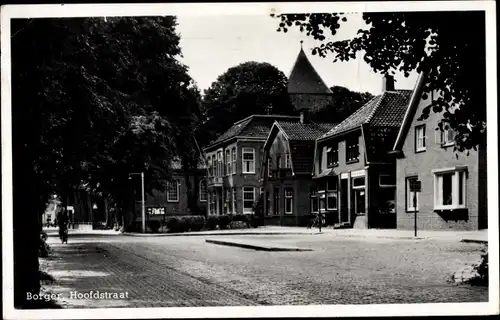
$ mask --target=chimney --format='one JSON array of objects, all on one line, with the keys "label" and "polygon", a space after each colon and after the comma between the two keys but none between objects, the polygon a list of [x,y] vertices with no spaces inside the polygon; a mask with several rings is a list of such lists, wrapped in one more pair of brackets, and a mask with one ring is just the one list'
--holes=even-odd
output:
[{"label": "chimney", "polygon": [[302,109],[300,113],[300,123],[305,124],[309,123],[310,121],[310,111],[307,109]]},{"label": "chimney", "polygon": [[386,74],[384,77],[383,82],[382,90],[383,92],[388,91],[393,91],[395,90],[394,85],[394,77],[391,75]]}]

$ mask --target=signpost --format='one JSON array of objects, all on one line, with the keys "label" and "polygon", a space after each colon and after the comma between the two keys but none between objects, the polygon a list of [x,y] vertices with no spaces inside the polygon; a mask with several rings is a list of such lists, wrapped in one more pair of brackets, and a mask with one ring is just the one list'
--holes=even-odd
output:
[{"label": "signpost", "polygon": [[420,192],[421,192],[421,181],[417,180],[410,180],[410,192],[413,192],[413,198],[414,218],[414,225],[415,237],[417,237],[417,193]]}]

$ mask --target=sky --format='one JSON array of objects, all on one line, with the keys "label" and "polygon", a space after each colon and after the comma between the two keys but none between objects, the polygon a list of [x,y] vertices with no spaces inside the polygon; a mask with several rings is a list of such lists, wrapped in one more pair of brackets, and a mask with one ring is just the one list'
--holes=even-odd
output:
[{"label": "sky", "polygon": [[[273,65],[289,76],[291,69],[300,50],[300,41],[303,40],[304,50],[313,65],[328,86],[342,86],[354,91],[376,94],[382,93],[382,75],[374,73],[369,66],[360,58],[346,62],[340,62],[333,63],[333,56],[321,57],[312,55],[311,50],[318,42],[294,28],[285,33],[276,31],[279,20],[274,19],[267,15],[226,15],[222,16],[207,15],[187,16],[178,15],[178,22],[177,31],[181,37],[180,44],[183,54],[181,61],[189,67],[189,73],[202,91],[207,88],[222,74],[229,68],[248,61],[267,62]],[[360,28],[367,28],[360,14],[352,14],[342,26],[333,40],[340,40],[352,38]],[[406,78],[401,74],[396,74],[395,89],[413,89],[418,75],[415,73]]]}]

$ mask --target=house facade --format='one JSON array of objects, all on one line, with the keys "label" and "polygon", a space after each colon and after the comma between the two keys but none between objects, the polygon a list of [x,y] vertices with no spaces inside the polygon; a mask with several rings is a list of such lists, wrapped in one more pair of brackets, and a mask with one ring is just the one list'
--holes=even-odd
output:
[{"label": "house facade", "polygon": [[207,202],[207,215],[234,214],[253,214],[255,204],[263,191],[260,179],[260,172],[262,168],[263,147],[269,131],[277,119],[292,121],[299,119],[299,117],[274,115],[253,115],[237,122],[228,130],[209,145],[203,149],[206,158],[207,168],[207,187],[208,191]]},{"label": "house facade", "polygon": [[[145,193],[145,205],[147,221],[157,220],[161,220],[168,216],[197,215],[205,215],[208,203],[207,190],[206,168],[202,163],[195,169],[191,169],[186,172],[182,169],[179,162],[175,161],[172,165],[172,174],[171,178],[167,183],[165,191],[153,190],[151,195]],[[141,196],[138,191],[135,196],[134,210],[135,212],[136,222],[142,221],[142,209]],[[196,202],[196,210],[191,209],[189,205],[189,198],[190,192]]]},{"label": "house facade", "polygon": [[[438,93],[434,92],[424,99],[422,92],[427,76],[424,72],[419,78],[416,88],[393,150],[397,157],[397,227],[401,229],[413,229],[415,222],[414,218],[416,209],[417,223],[417,228],[427,230],[474,230],[487,228],[487,183],[486,150],[485,145],[480,145],[477,151],[471,150],[469,154],[465,152],[454,152],[455,139],[453,130],[444,128],[444,132],[438,129],[438,124],[442,118],[442,114],[431,112],[426,120],[418,120],[424,107],[437,97]],[[411,191],[409,185],[412,180],[421,180],[421,192],[415,193]]]},{"label": "house facade", "polygon": [[309,191],[313,184],[312,175],[314,160],[314,154],[315,140],[333,128],[334,124],[319,124],[311,122],[308,118],[307,112],[303,112],[299,121],[276,121],[271,129],[268,137],[264,146],[264,162],[261,174],[264,187],[264,199],[263,203],[264,213],[264,224],[271,225],[304,226],[308,224],[311,210],[310,206]]},{"label": "house facade", "polygon": [[407,109],[411,94],[411,90],[394,90],[393,79],[387,76],[384,92],[374,98],[323,136],[316,141],[314,176],[316,183],[310,193],[312,212],[323,212],[327,224],[339,228],[396,228],[395,202],[396,196],[396,168],[395,157],[388,154],[392,148]]}]

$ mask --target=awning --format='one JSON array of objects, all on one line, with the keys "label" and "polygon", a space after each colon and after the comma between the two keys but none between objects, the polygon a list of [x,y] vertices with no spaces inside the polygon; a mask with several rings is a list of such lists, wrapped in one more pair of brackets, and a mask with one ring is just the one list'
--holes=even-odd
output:
[{"label": "awning", "polygon": [[331,169],[328,169],[322,172],[318,175],[312,178],[316,179],[321,178],[328,176],[332,176],[336,175],[334,170],[332,169],[334,168],[329,168]]}]

